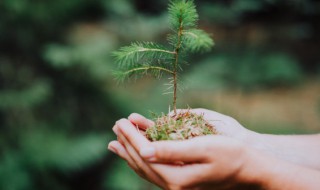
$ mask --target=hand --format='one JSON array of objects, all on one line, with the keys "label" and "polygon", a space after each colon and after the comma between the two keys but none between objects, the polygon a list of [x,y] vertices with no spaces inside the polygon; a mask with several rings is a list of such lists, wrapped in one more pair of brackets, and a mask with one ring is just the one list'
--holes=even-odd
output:
[{"label": "hand", "polygon": [[[177,112],[184,112],[189,111],[196,114],[200,115],[202,114],[207,121],[212,125],[213,125],[218,134],[224,136],[231,137],[247,144],[250,145],[249,139],[255,139],[257,138],[252,138],[258,134],[245,128],[237,121],[231,117],[221,114],[217,112],[205,109],[192,109],[190,110],[177,110]],[[149,127],[153,126],[154,122],[138,114],[134,113],[129,116],[129,120],[137,126],[139,127],[142,133]]]},{"label": "hand", "polygon": [[[128,161],[128,163],[139,175],[165,189],[188,189],[192,188],[203,189],[223,189],[231,187],[237,187],[246,185],[251,183],[250,179],[243,173],[248,164],[247,162],[248,150],[243,144],[236,140],[227,137],[217,136],[212,136],[200,137],[185,141],[174,141],[150,142],[140,133],[136,130],[134,125],[127,120],[123,119],[116,123],[114,130],[118,136],[118,141],[114,141],[109,144],[109,148]],[[179,166],[173,163],[185,163]],[[158,163],[167,163],[165,164],[156,164]]]},{"label": "hand", "polygon": [[[153,183],[165,189],[227,189],[225,188],[249,189],[254,186],[270,189],[317,189],[320,184],[318,180],[320,176],[320,172],[302,166],[312,167],[317,166],[318,146],[320,135],[290,136],[280,136],[260,135],[245,129],[238,122],[231,118],[218,113],[207,110],[197,109],[192,112],[204,114],[205,118],[211,122],[216,128],[220,135],[201,137],[184,141],[149,142],[143,135],[143,131],[147,128],[153,125],[153,122],[137,114],[130,115],[129,120],[123,119],[117,122],[114,128],[113,128],[118,137],[118,141],[110,142],[109,149],[113,151],[126,160],[131,167],[141,176]],[[297,165],[277,159],[270,155],[273,155],[284,160],[289,160],[293,156],[287,157],[283,157],[276,152],[284,152],[283,155],[296,155],[295,161]],[[250,147],[258,147],[259,152]],[[310,151],[304,147],[311,147]],[[253,139],[250,144],[248,140]],[[263,152],[272,153],[268,155]],[[300,179],[292,181],[293,178]],[[301,158],[300,161],[296,158]]]}]

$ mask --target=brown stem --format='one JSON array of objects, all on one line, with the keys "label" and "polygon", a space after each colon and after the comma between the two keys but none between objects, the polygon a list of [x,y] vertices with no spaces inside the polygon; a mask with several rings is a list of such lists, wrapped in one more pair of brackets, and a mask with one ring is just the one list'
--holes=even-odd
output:
[{"label": "brown stem", "polygon": [[179,21],[180,25],[178,33],[178,41],[175,48],[174,68],[173,73],[173,81],[174,85],[173,90],[173,106],[174,114],[177,115],[176,107],[177,101],[177,82],[178,74],[177,72],[179,60],[179,53],[181,46],[181,40],[183,29],[182,23],[182,19],[180,17]]},{"label": "brown stem", "polygon": [[173,90],[173,105],[174,115],[177,115],[176,109],[177,95],[177,74],[176,67],[176,63],[178,60],[178,56],[176,56],[175,60],[176,60],[174,69],[173,80],[174,85]]}]

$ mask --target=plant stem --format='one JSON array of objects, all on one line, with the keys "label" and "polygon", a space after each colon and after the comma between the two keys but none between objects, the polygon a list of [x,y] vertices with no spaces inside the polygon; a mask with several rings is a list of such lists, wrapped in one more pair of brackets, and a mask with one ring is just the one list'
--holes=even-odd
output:
[{"label": "plant stem", "polygon": [[179,24],[180,24],[178,32],[178,40],[174,50],[175,54],[174,61],[173,80],[174,85],[173,90],[173,105],[174,115],[177,115],[176,107],[177,101],[177,82],[178,74],[177,70],[178,70],[179,57],[179,53],[181,46],[181,41],[183,29],[182,22],[182,18],[179,18]]}]

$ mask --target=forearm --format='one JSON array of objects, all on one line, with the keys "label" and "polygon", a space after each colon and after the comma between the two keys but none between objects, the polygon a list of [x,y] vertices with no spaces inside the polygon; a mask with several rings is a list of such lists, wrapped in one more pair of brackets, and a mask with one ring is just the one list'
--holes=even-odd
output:
[{"label": "forearm", "polygon": [[308,190],[319,189],[320,187],[320,171],[314,170],[294,164],[266,155],[257,152],[251,151],[248,157],[248,161],[243,170],[243,179],[248,180],[249,183],[259,185],[262,189],[271,190],[284,190],[288,189],[293,190],[299,190],[304,189]]},{"label": "forearm", "polygon": [[296,164],[314,169],[320,170],[320,135],[272,135],[260,134],[254,133],[248,138],[247,143],[252,147],[258,150],[265,152],[285,161],[289,161]]}]

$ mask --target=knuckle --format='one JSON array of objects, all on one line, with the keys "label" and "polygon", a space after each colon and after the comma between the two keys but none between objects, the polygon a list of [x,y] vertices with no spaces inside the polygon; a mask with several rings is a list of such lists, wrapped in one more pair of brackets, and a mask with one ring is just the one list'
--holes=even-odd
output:
[{"label": "knuckle", "polygon": [[[162,147],[160,148],[156,148],[159,150],[156,152],[161,152],[161,158],[159,159],[166,160],[170,160],[170,158],[172,158],[174,156],[172,150],[171,152],[170,148],[166,147]],[[155,155],[158,156],[160,155]]]}]

